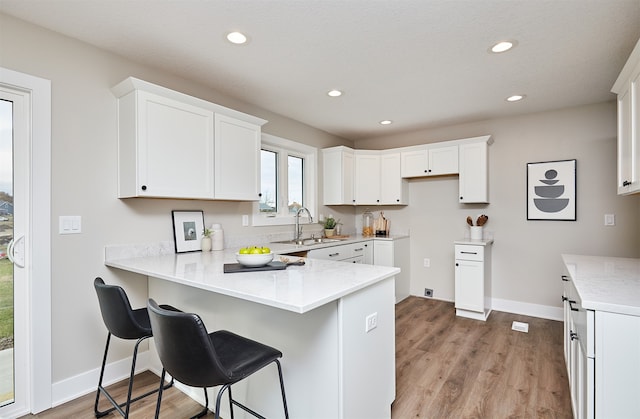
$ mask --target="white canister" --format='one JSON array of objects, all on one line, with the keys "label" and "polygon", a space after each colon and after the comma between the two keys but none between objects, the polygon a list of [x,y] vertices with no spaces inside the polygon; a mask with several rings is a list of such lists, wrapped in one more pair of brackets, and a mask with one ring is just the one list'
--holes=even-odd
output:
[{"label": "white canister", "polygon": [[479,226],[470,226],[470,239],[473,240],[482,240],[483,238],[483,227]]},{"label": "white canister", "polygon": [[217,250],[224,250],[224,233],[220,224],[212,224],[211,228],[212,232],[212,250],[216,251]]}]

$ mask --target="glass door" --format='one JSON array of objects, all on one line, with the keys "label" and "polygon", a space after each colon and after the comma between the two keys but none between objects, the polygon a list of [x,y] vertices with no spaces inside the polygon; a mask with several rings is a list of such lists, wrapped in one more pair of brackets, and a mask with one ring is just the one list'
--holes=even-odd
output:
[{"label": "glass door", "polygon": [[28,369],[27,282],[25,263],[26,240],[25,227],[29,221],[24,212],[20,213],[15,209],[22,211],[28,206],[26,197],[28,193],[28,165],[25,161],[29,155],[29,126],[28,109],[24,95],[15,93],[8,89],[0,88],[0,417],[6,417],[3,413],[25,408],[28,395],[27,385]]},{"label": "glass door", "polygon": [[9,253],[14,247],[13,183],[13,102],[5,99],[0,99],[0,407],[14,402],[14,321],[14,266],[9,257]]}]

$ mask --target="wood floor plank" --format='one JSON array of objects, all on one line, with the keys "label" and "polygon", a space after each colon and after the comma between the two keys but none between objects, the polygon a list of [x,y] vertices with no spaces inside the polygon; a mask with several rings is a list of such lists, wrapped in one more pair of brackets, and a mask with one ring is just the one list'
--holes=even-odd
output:
[{"label": "wood floor plank", "polygon": [[[418,297],[409,297],[396,306],[396,398],[392,406],[392,419],[504,418],[567,419],[572,418],[568,382],[563,358],[562,323],[554,321],[494,311],[486,322],[457,317],[452,303]],[[28,415],[24,418],[55,419],[92,419],[95,392],[37,415]],[[201,410],[201,406],[174,387],[164,392],[161,417],[175,419],[191,417]],[[132,419],[154,418],[156,397],[151,396],[134,404],[130,415]],[[143,392],[158,385],[158,377],[148,371],[136,376],[135,392]],[[124,398],[127,384],[125,380],[108,388],[120,400]],[[529,334],[511,330],[512,321],[529,322]],[[113,413],[104,418],[112,419],[121,417]],[[210,413],[206,417],[212,418],[214,414]]]}]

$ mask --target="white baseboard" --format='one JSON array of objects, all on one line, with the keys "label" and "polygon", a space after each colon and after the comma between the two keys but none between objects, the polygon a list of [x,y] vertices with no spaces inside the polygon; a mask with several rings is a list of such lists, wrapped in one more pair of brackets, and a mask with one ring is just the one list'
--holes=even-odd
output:
[{"label": "white baseboard", "polygon": [[548,306],[503,299],[492,298],[492,310],[506,312],[547,319],[561,321],[563,321],[563,311],[562,307]]},{"label": "white baseboard", "polygon": [[[558,307],[548,306],[503,299],[492,298],[491,301],[493,311],[498,311],[529,316],[534,317],[560,321],[563,321],[563,311],[562,307]],[[428,299],[434,299],[453,303],[453,300],[442,299],[426,297],[419,295],[415,295],[418,297]]]},{"label": "white baseboard", "polygon": [[[52,384],[52,406],[55,407],[77,398],[96,391],[100,372],[100,367],[57,382]],[[106,365],[103,381],[103,386],[107,386],[122,380],[128,378],[131,370],[132,356]],[[151,369],[149,364],[149,351],[138,352],[136,364],[136,373]],[[156,374],[161,375],[159,370]]]}]

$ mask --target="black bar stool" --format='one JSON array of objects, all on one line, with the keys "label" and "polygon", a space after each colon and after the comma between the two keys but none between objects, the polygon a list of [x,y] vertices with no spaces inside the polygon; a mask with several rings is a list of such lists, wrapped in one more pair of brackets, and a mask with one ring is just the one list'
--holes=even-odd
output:
[{"label": "black bar stool", "polygon": [[232,398],[231,386],[273,362],[277,365],[285,417],[289,418],[281,366],[279,359],[283,354],[276,349],[224,330],[208,333],[200,317],[196,314],[171,311],[158,306],[154,299],[149,299],[148,308],[156,349],[163,366],[155,419],[159,417],[162,394],[162,385],[166,371],[178,381],[190,386],[203,388],[205,395],[205,409],[195,417],[202,417],[208,413],[208,397],[206,391],[207,387],[222,386],[217,395],[215,411],[215,419],[219,419],[221,396],[228,389],[231,418],[233,418],[233,405],[238,406],[255,417],[264,418],[262,416]]},{"label": "black bar stool", "polygon": [[[94,285],[97,295],[103,320],[108,332],[95,401],[94,412],[97,418],[102,417],[116,410],[125,418],[129,417],[130,404],[159,391],[155,389],[131,399],[136,362],[139,344],[146,339],[152,337],[152,332],[147,307],[133,310],[125,292],[120,286],[106,285],[102,279],[98,277],[94,281]],[[110,341],[112,335],[122,339],[131,340],[136,339],[137,341],[134,348],[126,402],[118,404],[102,385]],[[105,411],[98,411],[98,405],[101,393],[106,397],[113,406]],[[173,385],[173,380],[163,388],[169,388]],[[170,310],[175,308],[168,306],[163,306]]]}]

